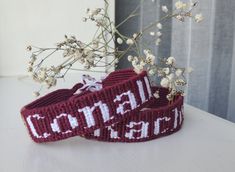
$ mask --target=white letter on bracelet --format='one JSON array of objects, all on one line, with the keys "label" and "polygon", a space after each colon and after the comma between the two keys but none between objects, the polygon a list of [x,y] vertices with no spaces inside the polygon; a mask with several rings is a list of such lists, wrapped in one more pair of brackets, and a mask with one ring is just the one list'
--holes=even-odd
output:
[{"label": "white letter on bracelet", "polygon": [[38,120],[43,119],[46,117],[42,117],[38,114],[34,114],[36,115],[28,116],[26,119],[26,120],[28,124],[33,135],[37,138],[46,138],[51,135],[48,133],[43,133],[43,135],[42,136],[38,134],[31,120],[31,118],[36,118]]},{"label": "white letter on bracelet", "polygon": [[103,101],[100,101],[96,103],[95,102],[94,106],[91,107],[87,106],[81,109],[78,109],[78,112],[82,112],[84,113],[87,125],[88,128],[89,126],[89,128],[93,126],[95,126],[95,121],[93,116],[93,112],[97,106],[98,108],[99,106],[104,122],[108,121],[110,119],[109,110],[109,109],[107,105],[107,104],[101,102]]},{"label": "white letter on bracelet", "polygon": [[144,78],[147,89],[149,96],[149,98],[152,97],[152,93],[149,82],[148,78],[145,76]]},{"label": "white letter on bracelet", "polygon": [[163,121],[167,121],[167,122],[171,120],[172,119],[168,117],[165,117],[161,118],[157,118],[157,119],[154,123],[154,134],[156,135],[160,134],[160,125],[161,127],[160,122]]},{"label": "white letter on bracelet", "polygon": [[[122,114],[122,115],[127,112],[136,108],[137,107],[137,103],[134,95],[130,90],[128,91],[116,96],[116,99],[115,97],[114,102],[121,101],[121,98],[124,96],[128,96],[129,101],[124,101],[124,102],[119,104],[118,108],[116,109],[116,113],[118,114]],[[124,110],[124,105],[126,104],[130,104],[131,108],[131,109]]]},{"label": "white letter on bracelet", "polygon": [[[127,124],[127,127],[131,128],[128,134],[127,132],[125,135],[125,137],[131,139],[135,139],[134,134],[134,133],[138,133],[136,132],[140,133],[140,137],[135,138],[138,139],[147,138],[148,136],[148,128],[149,124],[150,123],[146,122],[140,121],[142,122],[130,122],[128,126]],[[141,125],[141,129],[137,130],[132,128],[137,125]]]},{"label": "white letter on bracelet", "polygon": [[138,88],[141,100],[142,103],[146,102],[146,98],[145,95],[142,81],[138,80],[137,82],[136,80]]},{"label": "white letter on bracelet", "polygon": [[119,139],[118,134],[118,132],[113,129],[112,126],[108,126],[108,130],[110,131],[110,138],[112,138]]},{"label": "white letter on bracelet", "polygon": [[69,121],[70,125],[72,128],[73,129],[77,127],[78,126],[78,122],[76,118],[71,116],[72,115],[68,114],[63,113],[61,114],[55,117],[57,118],[53,119],[53,122],[50,124],[53,132],[57,132],[58,133],[62,132],[62,134],[66,134],[67,133],[72,132],[72,131],[68,129],[68,130],[64,132],[63,133],[59,127],[58,122],[59,119],[63,117],[67,117]]}]

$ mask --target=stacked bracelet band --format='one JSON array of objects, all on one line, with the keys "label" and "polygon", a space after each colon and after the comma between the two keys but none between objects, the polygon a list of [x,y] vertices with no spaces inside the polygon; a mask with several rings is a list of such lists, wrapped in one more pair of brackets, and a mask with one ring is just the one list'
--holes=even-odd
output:
[{"label": "stacked bracelet band", "polygon": [[[145,71],[137,75],[133,70],[120,70],[109,74],[102,82],[97,85],[93,85],[95,89],[85,89],[86,85],[79,83],[71,89],[61,89],[53,92],[23,107],[21,113],[23,119],[33,140],[37,143],[61,140],[78,135],[90,139],[94,139],[104,141],[134,142],[150,140],[161,136],[170,134],[178,130],[181,126],[183,119],[183,97],[177,96],[170,105],[165,97],[168,91],[162,88],[151,88],[147,74]],[[161,99],[155,99],[151,93],[157,89],[160,91]]]}]

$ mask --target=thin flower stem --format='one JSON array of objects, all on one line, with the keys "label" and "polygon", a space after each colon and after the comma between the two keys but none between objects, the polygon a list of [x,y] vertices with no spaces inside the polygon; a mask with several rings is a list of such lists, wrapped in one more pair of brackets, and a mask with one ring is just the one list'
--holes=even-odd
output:
[{"label": "thin flower stem", "polygon": [[38,69],[39,66],[40,67],[43,62],[53,54],[59,50],[56,49],[53,51],[45,57],[42,59],[40,63],[36,65]]},{"label": "thin flower stem", "polygon": [[99,73],[106,73],[104,71],[94,70],[82,69],[72,68],[73,67],[69,68],[69,70],[80,71],[92,72]]},{"label": "thin flower stem", "polygon": [[122,25],[128,21],[132,18],[137,16],[137,14],[135,14],[138,9],[140,9],[141,4],[139,4],[129,15],[129,16],[116,26],[116,29],[120,27]]}]

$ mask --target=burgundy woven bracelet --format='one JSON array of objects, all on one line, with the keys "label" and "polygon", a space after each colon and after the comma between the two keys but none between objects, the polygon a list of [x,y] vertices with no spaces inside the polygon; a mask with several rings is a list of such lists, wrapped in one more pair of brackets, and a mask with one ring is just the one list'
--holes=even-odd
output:
[{"label": "burgundy woven bracelet", "polygon": [[134,113],[136,113],[141,109],[145,107],[154,100],[147,75],[145,71],[137,75],[133,70],[119,70],[121,71],[116,71],[107,76],[102,82],[102,89],[98,91],[92,92],[90,90],[86,90],[76,95],[77,90],[82,88],[83,84],[79,83],[71,89],[63,89],[55,91],[29,104],[22,108],[21,113],[27,127],[30,135],[35,142],[46,142],[59,140],[78,135],[83,136],[96,130],[116,123],[124,119]]},{"label": "burgundy woven bracelet", "polygon": [[152,87],[152,91],[154,92],[158,90],[160,97],[159,99],[154,99],[154,101],[145,108],[138,112],[133,113],[126,118],[121,120],[121,121],[112,125],[96,130],[92,133],[86,134],[84,137],[88,139],[93,139],[101,141],[118,142],[137,142],[146,141],[158,138],[164,136],[169,135],[177,131],[181,128],[184,119],[183,100],[183,96],[178,96],[171,102],[168,101],[166,97],[168,93],[168,89],[155,87]]},{"label": "burgundy woven bracelet", "polygon": [[[150,140],[162,136],[170,134],[180,129],[183,119],[183,97],[178,96],[170,105],[165,97],[169,90],[161,88],[151,88],[149,82],[146,72],[137,75],[133,70],[120,70],[112,73],[102,81],[100,91],[84,90],[77,95],[77,90],[81,90],[85,85],[79,83],[71,89],[63,89],[55,91],[29,104],[22,108],[21,113],[27,127],[30,135],[34,141],[39,143],[59,140],[78,135],[90,139],[94,139],[102,141],[136,142]],[[157,89],[160,91],[160,99],[154,99],[151,92]]]}]

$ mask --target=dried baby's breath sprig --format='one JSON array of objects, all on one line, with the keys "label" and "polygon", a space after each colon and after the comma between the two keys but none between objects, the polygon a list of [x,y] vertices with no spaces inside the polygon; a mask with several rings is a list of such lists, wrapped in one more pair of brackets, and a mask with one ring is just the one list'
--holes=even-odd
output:
[{"label": "dried baby's breath sprig", "polygon": [[[169,88],[170,91],[167,97],[170,101],[178,94],[183,94],[185,85],[187,84],[185,74],[188,71],[184,68],[178,68],[176,64],[176,60],[174,57],[162,58],[156,57],[149,49],[145,49],[142,55],[132,59],[128,58],[135,70],[138,73],[145,69],[148,71],[149,75],[156,76],[160,77],[160,84],[162,87]],[[193,18],[196,22],[200,23],[203,19],[202,14],[193,14],[193,10],[198,4],[198,2],[193,2],[187,3],[180,1],[175,2],[175,7],[172,12],[168,10],[167,6],[162,6],[162,11],[166,13],[160,20],[143,29],[142,34],[147,30],[151,30],[152,27],[156,24],[156,28],[158,29],[157,33],[150,31],[149,34],[155,38],[155,44],[160,46],[162,33],[161,30],[164,29],[162,22],[170,18],[174,18],[182,22],[183,22],[188,18]]]},{"label": "dried baby's breath sprig", "polygon": [[202,21],[203,19],[203,17],[201,13],[197,14],[193,14],[192,12],[194,8],[198,5],[198,2],[192,2],[186,3],[182,1],[181,2],[180,0],[175,3],[175,12],[178,14],[174,17],[178,20],[182,22],[184,22],[186,18],[190,17],[196,19],[194,20],[198,23]]},{"label": "dried baby's breath sprig", "polygon": [[[183,93],[183,87],[185,86],[186,82],[184,74],[187,71],[183,68],[178,68],[176,65],[176,61],[174,57],[164,58],[157,57],[148,47],[147,43],[141,42],[145,48],[145,49],[142,53],[139,46],[142,36],[148,32],[157,46],[162,42],[162,29],[164,29],[164,21],[168,19],[174,18],[180,21],[184,22],[186,18],[193,18],[196,22],[200,22],[204,19],[201,13],[193,15],[193,9],[197,6],[198,2],[191,3],[187,3],[180,1],[176,1],[174,10],[170,11],[166,5],[162,6],[161,9],[165,14],[160,20],[152,22],[140,31],[129,36],[124,35],[118,31],[118,28],[132,18],[139,15],[137,12],[140,7],[140,5],[135,8],[123,21],[116,25],[111,19],[107,13],[109,5],[108,1],[104,0],[105,4],[105,8],[86,9],[86,17],[82,18],[84,22],[91,22],[95,24],[97,28],[92,40],[88,43],[76,38],[75,36],[65,36],[63,41],[57,43],[55,47],[49,48],[42,48],[28,45],[27,50],[31,52],[31,56],[28,65],[27,69],[34,81],[45,85],[50,88],[56,85],[58,79],[65,77],[68,71],[72,70],[85,71],[94,71],[94,68],[105,67],[107,72],[112,67],[114,67],[120,59],[127,56],[128,60],[132,65],[137,73],[141,72],[143,70],[147,70],[151,76],[157,76],[161,78],[160,85],[164,87],[169,88],[170,92],[168,96],[168,100],[172,100],[176,94]],[[48,65],[47,60],[58,53],[64,58],[60,64]],[[124,50],[120,50],[109,45],[111,42],[127,46]],[[75,63],[80,63],[83,67],[83,69],[77,69],[73,68]],[[155,93],[155,97],[158,97],[159,93]]]}]

